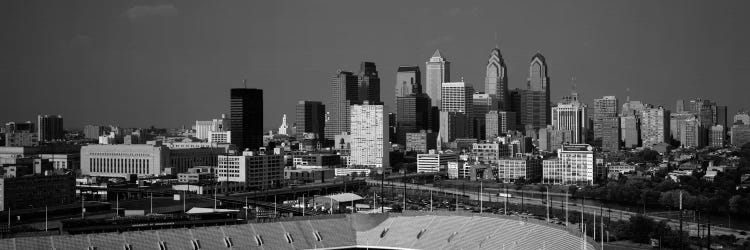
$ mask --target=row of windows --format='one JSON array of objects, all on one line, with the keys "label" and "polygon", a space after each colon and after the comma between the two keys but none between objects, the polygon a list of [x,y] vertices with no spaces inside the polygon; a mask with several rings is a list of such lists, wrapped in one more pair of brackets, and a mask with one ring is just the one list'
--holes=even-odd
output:
[{"label": "row of windows", "polygon": [[152,161],[149,159],[125,159],[103,158],[90,158],[89,160],[90,172],[107,173],[126,173],[147,174]]},{"label": "row of windows", "polygon": [[138,157],[150,157],[153,155],[146,153],[132,153],[112,152],[92,152],[94,153],[89,153],[89,155],[94,156],[119,156]]}]

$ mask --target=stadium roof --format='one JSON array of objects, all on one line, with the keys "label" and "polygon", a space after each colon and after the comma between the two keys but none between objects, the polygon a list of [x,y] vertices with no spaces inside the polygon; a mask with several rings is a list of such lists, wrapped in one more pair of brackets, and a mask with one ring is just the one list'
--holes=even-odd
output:
[{"label": "stadium roof", "polygon": [[196,207],[194,207],[192,208],[185,213],[190,214],[198,214],[217,213],[222,213],[237,212],[240,210],[224,209],[204,208]]},{"label": "stadium roof", "polygon": [[342,194],[337,194],[325,196],[327,198],[333,199],[334,200],[338,202],[349,202],[354,201],[361,200],[364,198],[360,196],[352,193],[340,193]]}]

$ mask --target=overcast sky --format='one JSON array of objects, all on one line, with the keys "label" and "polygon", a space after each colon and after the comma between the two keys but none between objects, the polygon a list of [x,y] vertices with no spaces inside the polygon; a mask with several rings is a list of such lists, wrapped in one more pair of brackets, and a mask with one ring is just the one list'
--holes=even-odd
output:
[{"label": "overcast sky", "polygon": [[462,78],[483,92],[484,72],[490,49],[498,45],[508,66],[510,88],[523,87],[527,76],[529,59],[537,50],[544,54],[549,65],[553,103],[572,89],[571,76],[575,76],[578,91],[586,102],[604,95],[615,95],[623,102],[629,93],[631,99],[673,108],[676,99],[704,97],[729,106],[730,113],[749,106],[750,40],[750,1],[386,1],[33,1],[11,0],[0,3],[0,122],[35,120],[37,114],[63,114],[67,128],[78,128],[86,124],[117,124],[127,127],[175,127],[217,117],[229,111],[229,88],[242,87],[242,79],[248,78],[248,87],[264,89],[264,123],[268,129],[278,127],[284,112],[294,122],[294,106],[299,99],[327,100],[330,78],[339,69],[357,71],[362,60],[375,62],[380,73],[382,98],[388,105],[393,105],[396,69],[400,65],[419,65],[424,73],[425,62],[437,48],[451,61],[453,81]]}]

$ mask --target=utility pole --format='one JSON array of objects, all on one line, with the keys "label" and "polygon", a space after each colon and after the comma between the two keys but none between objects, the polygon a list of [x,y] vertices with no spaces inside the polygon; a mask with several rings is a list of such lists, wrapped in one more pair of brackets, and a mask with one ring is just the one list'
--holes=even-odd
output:
[{"label": "utility pole", "polygon": [[482,214],[483,210],[483,201],[482,197],[483,187],[483,181],[480,180],[480,186],[479,195],[480,209],[480,214]]},{"label": "utility pole", "polygon": [[682,191],[680,191],[679,196],[679,214],[680,212],[679,218],[680,222],[679,227],[679,239],[680,249],[683,249],[683,218],[682,212],[683,214],[682,199]]}]

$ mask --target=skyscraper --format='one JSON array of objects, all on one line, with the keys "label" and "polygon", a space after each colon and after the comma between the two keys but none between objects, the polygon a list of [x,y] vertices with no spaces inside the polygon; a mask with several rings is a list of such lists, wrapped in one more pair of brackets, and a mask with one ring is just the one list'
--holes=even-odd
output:
[{"label": "skyscraper", "polygon": [[380,103],[380,81],[376,67],[374,62],[362,62],[360,66],[360,70],[357,76],[358,80],[358,104],[368,101],[373,104]]},{"label": "skyscraper", "polygon": [[333,141],[336,135],[339,135],[343,132],[350,132],[350,105],[359,103],[358,100],[358,77],[350,72],[339,70],[331,79],[331,95],[326,106],[326,111],[329,116],[326,121],[325,126],[325,139],[328,141]]},{"label": "skyscraper", "polygon": [[397,97],[396,101],[397,105],[397,113],[396,120],[397,132],[396,141],[398,144],[405,145],[406,141],[406,133],[415,133],[424,130],[430,130],[430,114],[431,102],[429,97],[425,94],[419,94],[412,94],[405,96]]},{"label": "skyscraper", "polygon": [[446,82],[442,84],[441,97],[442,101],[441,111],[452,112],[459,112],[463,113],[467,115],[471,114],[473,109],[473,95],[474,91],[472,86],[464,82]]},{"label": "skyscraper", "polygon": [[370,105],[367,101],[361,105],[351,105],[351,159],[351,165],[372,168],[388,168],[389,164],[389,154],[390,148],[387,115],[384,105]]},{"label": "skyscraper", "polygon": [[594,99],[594,108],[593,112],[594,118],[594,139],[596,146],[600,146],[605,151],[615,151],[619,150],[620,132],[620,123],[618,115],[618,102],[615,96],[605,96],[600,99]]},{"label": "skyscraper", "polygon": [[419,66],[415,65],[413,66],[399,66],[397,73],[396,79],[395,94],[396,98],[401,97],[407,96],[411,94],[415,94],[422,93],[421,73]]},{"label": "skyscraper", "polygon": [[693,116],[687,119],[680,124],[680,135],[679,135],[681,147],[686,148],[699,148],[705,146],[706,142],[704,139],[708,137],[704,133],[705,130],[700,123],[700,120]]},{"label": "skyscraper", "polygon": [[493,101],[489,94],[478,92],[480,93],[474,93],[472,99],[472,113],[468,115],[472,125],[471,132],[471,136],[480,140],[484,140],[486,132],[486,122],[485,117],[488,111],[489,112],[491,108],[491,104]]},{"label": "skyscraper", "polygon": [[484,137],[488,139],[499,136],[506,133],[510,130],[515,130],[515,126],[516,122],[515,119],[516,117],[514,112],[505,111],[492,110],[486,113],[485,120],[486,128]]},{"label": "skyscraper", "polygon": [[435,52],[426,64],[426,77],[425,86],[426,92],[429,96],[431,98],[432,106],[440,108],[441,106],[441,97],[442,83],[446,82],[450,82],[450,62],[440,54],[440,50],[436,50]]},{"label": "skyscraper", "polygon": [[60,115],[38,115],[37,130],[38,141],[41,142],[59,141],[64,139],[63,121],[63,117]]},{"label": "skyscraper", "polygon": [[726,131],[724,126],[719,124],[720,125],[715,125],[711,127],[710,131],[710,135],[709,137],[710,141],[707,145],[714,147],[723,147],[725,144]]},{"label": "skyscraper", "polygon": [[667,143],[670,137],[670,112],[662,107],[661,106],[657,108],[649,108],[644,110],[641,125],[641,139],[643,147],[650,147],[656,144],[663,143]]},{"label": "skyscraper", "polygon": [[571,131],[572,143],[583,143],[586,127],[586,116],[587,118],[586,110],[587,106],[576,99],[563,103],[558,103],[556,107],[552,107],[551,114],[552,124],[553,130],[567,130]]},{"label": "skyscraper", "polygon": [[490,51],[490,56],[486,67],[485,84],[485,92],[492,97],[492,102],[491,109],[497,109],[499,110],[510,111],[510,103],[508,95],[508,87],[507,83],[508,79],[507,72],[507,68],[500,52],[499,48],[495,48]]},{"label": "skyscraper", "polygon": [[549,80],[546,61],[543,55],[536,53],[532,58],[530,63],[529,74],[527,81],[527,89],[521,92],[521,124],[526,128],[537,129],[544,128],[551,123],[551,114],[550,95]]},{"label": "skyscraper", "polygon": [[310,101],[302,100],[304,101],[299,101],[296,107],[296,136],[301,139],[305,133],[311,133],[315,135],[317,139],[322,139],[325,135],[325,106],[322,102],[316,101]]},{"label": "skyscraper", "polygon": [[249,149],[256,150],[263,145],[263,93],[261,89],[234,88],[230,92],[230,123],[231,139],[232,143],[236,145],[239,150]]},{"label": "skyscraper", "polygon": [[621,139],[624,143],[624,147],[629,148],[634,148],[638,146],[640,138],[639,121],[637,117],[633,116],[620,116]]}]

